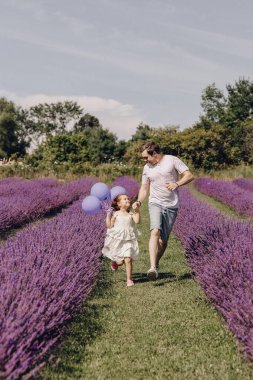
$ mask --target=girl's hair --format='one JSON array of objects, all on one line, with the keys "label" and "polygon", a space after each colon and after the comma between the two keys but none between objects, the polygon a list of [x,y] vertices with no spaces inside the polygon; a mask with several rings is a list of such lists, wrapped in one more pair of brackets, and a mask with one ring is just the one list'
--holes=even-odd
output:
[{"label": "girl's hair", "polygon": [[120,209],[118,205],[119,200],[120,202],[120,197],[123,195],[127,195],[125,194],[120,194],[118,195],[114,198],[114,199],[111,204],[111,207],[116,211],[120,210]]}]

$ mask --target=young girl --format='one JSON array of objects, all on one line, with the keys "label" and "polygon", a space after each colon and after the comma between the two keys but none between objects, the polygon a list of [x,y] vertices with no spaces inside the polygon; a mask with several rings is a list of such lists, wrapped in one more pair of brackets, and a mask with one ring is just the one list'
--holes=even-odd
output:
[{"label": "young girl", "polygon": [[140,223],[140,218],[139,207],[136,208],[133,213],[129,212],[130,206],[130,200],[128,196],[124,194],[117,196],[112,203],[110,208],[107,212],[106,222],[107,230],[104,246],[102,250],[103,255],[111,259],[112,260],[111,269],[116,272],[117,268],[125,263],[126,267],[127,281],[127,286],[131,286],[135,284],[132,280],[132,260],[136,259],[139,253],[139,249],[137,239],[138,231],[133,226],[133,221],[136,223]]}]

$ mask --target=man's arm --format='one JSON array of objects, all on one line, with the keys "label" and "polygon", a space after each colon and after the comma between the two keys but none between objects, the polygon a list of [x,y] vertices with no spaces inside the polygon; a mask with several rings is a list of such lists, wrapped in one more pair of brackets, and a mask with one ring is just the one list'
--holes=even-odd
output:
[{"label": "man's arm", "polygon": [[166,184],[168,189],[172,191],[176,189],[180,186],[184,185],[192,181],[194,178],[193,174],[192,174],[188,169],[181,174],[181,179],[176,182],[171,182]]},{"label": "man's arm", "polygon": [[145,183],[147,184],[142,184],[139,191],[137,200],[132,206],[134,210],[137,206],[138,205],[140,206],[141,204],[145,199],[149,192],[149,187],[150,187],[149,183]]}]

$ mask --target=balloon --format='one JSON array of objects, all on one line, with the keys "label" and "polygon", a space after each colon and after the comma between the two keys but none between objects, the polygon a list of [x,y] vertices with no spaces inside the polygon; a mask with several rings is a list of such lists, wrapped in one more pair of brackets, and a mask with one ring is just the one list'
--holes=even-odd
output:
[{"label": "balloon", "polygon": [[86,213],[91,215],[92,214],[96,214],[101,208],[101,204],[100,200],[96,197],[92,195],[88,195],[90,196],[85,197],[83,201],[82,202],[82,210]]},{"label": "balloon", "polygon": [[107,185],[101,182],[97,182],[99,183],[94,184],[91,189],[91,195],[95,196],[100,200],[105,200],[109,195],[109,189]]},{"label": "balloon", "polygon": [[127,194],[127,192],[125,188],[121,186],[117,186],[113,187],[110,191],[111,200],[113,201],[116,197],[117,195],[126,194]]}]

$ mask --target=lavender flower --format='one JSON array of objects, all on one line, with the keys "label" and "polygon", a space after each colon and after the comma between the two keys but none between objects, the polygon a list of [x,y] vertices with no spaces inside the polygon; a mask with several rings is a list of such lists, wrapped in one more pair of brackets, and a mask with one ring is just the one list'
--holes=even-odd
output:
[{"label": "lavender flower", "polygon": [[64,328],[64,323],[72,317],[80,308],[91,289],[100,266],[101,258],[101,248],[103,243],[105,227],[104,216],[102,212],[95,216],[86,216],[81,209],[81,202],[77,201],[66,210],[50,221],[36,227],[29,227],[5,243],[0,250],[1,267],[0,272],[1,283],[0,296],[0,360],[2,371],[1,376],[8,379],[16,379],[45,364],[44,355],[58,339]]},{"label": "lavender flower", "polygon": [[11,228],[19,226],[25,223],[33,221],[43,216],[52,211],[63,207],[78,199],[83,194],[87,194],[91,186],[96,182],[96,178],[90,177],[61,185],[52,179],[28,180],[20,180],[15,178],[0,182],[0,231],[5,231]]},{"label": "lavender flower", "polygon": [[[104,241],[105,231],[105,216],[103,210],[92,216],[84,214],[81,208],[82,198],[49,221],[36,226],[30,226],[21,231],[0,246],[0,277],[1,281],[0,296],[0,377],[10,380],[33,376],[46,364],[45,354],[55,345],[63,332],[67,322],[78,312],[94,285],[96,277],[101,265],[101,249]],[[77,195],[82,187],[82,191],[90,189],[92,183],[91,179],[84,179],[79,182],[67,184],[65,190]],[[127,178],[123,185],[128,186]],[[135,184],[130,179],[130,185]]]},{"label": "lavender flower", "polygon": [[234,184],[245,190],[253,192],[253,180],[248,179],[244,178],[238,178],[240,179],[233,180],[233,184]]},{"label": "lavender flower", "polygon": [[199,178],[195,180],[195,185],[197,189],[203,193],[208,195],[224,203],[237,212],[246,216],[253,217],[253,196],[251,191],[242,189],[233,183],[226,181],[220,181],[210,178]]},{"label": "lavender flower", "polygon": [[188,189],[184,188],[180,190],[180,197],[181,207],[174,228],[175,233],[180,239],[185,247],[187,260],[198,282],[205,292],[207,296],[214,304],[217,309],[224,317],[230,329],[238,340],[245,354],[253,359],[253,305],[252,301],[253,287],[253,229],[250,224],[226,217],[221,214],[206,203],[194,198]]}]

